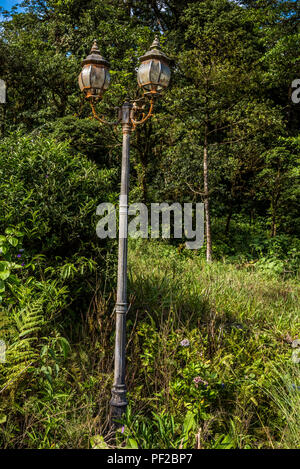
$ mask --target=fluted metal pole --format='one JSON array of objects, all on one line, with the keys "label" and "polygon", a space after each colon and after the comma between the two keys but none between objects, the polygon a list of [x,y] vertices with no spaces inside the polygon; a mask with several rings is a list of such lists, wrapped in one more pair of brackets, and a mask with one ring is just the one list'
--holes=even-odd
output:
[{"label": "fluted metal pole", "polygon": [[128,307],[127,300],[127,248],[128,242],[127,238],[128,222],[128,202],[129,180],[129,163],[130,135],[132,130],[132,126],[130,116],[132,105],[126,102],[121,108],[121,119],[123,135],[121,178],[121,186],[119,210],[119,239],[118,262],[117,299],[115,308],[116,316],[115,358],[114,373],[114,381],[112,389],[112,397],[110,402],[111,410],[111,423],[112,427],[116,426],[118,421],[122,416],[126,410],[127,402],[126,395],[125,372],[125,357],[126,335],[126,315]]}]

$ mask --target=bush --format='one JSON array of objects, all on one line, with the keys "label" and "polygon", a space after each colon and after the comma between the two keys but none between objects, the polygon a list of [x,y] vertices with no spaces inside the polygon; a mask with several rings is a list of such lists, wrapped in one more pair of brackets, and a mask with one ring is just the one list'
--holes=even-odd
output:
[{"label": "bush", "polygon": [[[17,135],[6,137],[0,144],[0,201],[2,209],[0,216],[0,336],[6,346],[6,363],[0,367],[0,393],[5,397],[0,407],[0,422],[6,425],[0,427],[1,446],[52,447],[51,439],[61,423],[61,419],[53,419],[48,429],[48,418],[44,415],[55,414],[58,408],[64,413],[75,393],[70,383],[73,379],[72,363],[68,365],[68,356],[86,327],[84,319],[98,290],[104,295],[103,283],[108,287],[115,272],[115,241],[99,240],[96,235],[96,206],[103,201],[115,201],[113,190],[114,170],[96,168],[96,164],[77,154],[73,154],[67,141],[58,143],[54,138],[45,138]],[[23,427],[31,427],[27,420],[31,414],[35,421],[43,421],[24,435],[26,442],[20,443],[18,437]],[[43,442],[36,440],[36,429],[43,438]],[[93,349],[91,338],[87,348]],[[98,307],[97,314],[102,314]],[[90,419],[91,409],[87,415]]]},{"label": "bush", "polygon": [[[111,134],[111,129],[104,126],[99,127],[99,122],[94,119],[88,118],[80,118],[68,115],[62,118],[57,119],[53,122],[48,123],[38,130],[42,136],[48,138],[51,134],[58,142],[69,142],[69,147],[73,155],[80,154],[95,162],[102,167],[110,167],[111,160],[115,164],[116,159],[111,157],[111,152],[116,148],[115,141],[113,145],[108,143],[112,141]],[[120,154],[119,148],[117,146],[118,158]]]},{"label": "bush", "polygon": [[95,225],[95,215],[96,207],[100,202],[110,200],[114,197],[112,189],[113,185],[114,170],[98,169],[96,165],[79,155],[71,155],[69,144],[65,142],[57,143],[56,139],[44,139],[18,135],[4,139],[0,145],[0,198],[2,209],[0,216],[0,228],[3,232],[7,226],[18,226],[24,233],[24,243],[32,252],[65,257],[71,256],[75,253],[90,253],[92,245],[107,245],[96,238]]},{"label": "bush", "polygon": [[[100,169],[93,163],[78,154],[72,154],[68,142],[58,142],[53,138],[42,138],[17,134],[4,139],[0,145],[0,201],[2,208],[0,216],[0,232],[11,226],[15,227],[24,234],[23,240],[24,256],[28,262],[32,257],[39,255],[39,263],[44,268],[49,268],[49,274],[67,276],[75,283],[72,288],[72,294],[85,288],[89,278],[82,278],[83,274],[95,268],[100,279],[105,270],[106,282],[109,277],[107,261],[115,258],[112,256],[107,257],[107,253],[114,252],[115,243],[96,238],[96,206],[103,201],[115,201],[116,195],[113,191],[115,170]],[[80,282],[76,282],[76,271],[80,274]]]}]

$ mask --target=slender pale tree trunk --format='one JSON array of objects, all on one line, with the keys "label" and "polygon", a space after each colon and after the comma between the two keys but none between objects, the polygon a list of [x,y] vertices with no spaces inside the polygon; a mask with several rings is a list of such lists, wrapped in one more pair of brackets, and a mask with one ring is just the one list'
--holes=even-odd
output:
[{"label": "slender pale tree trunk", "polygon": [[272,199],[271,202],[271,212],[272,216],[271,227],[271,234],[270,232],[271,237],[275,237],[277,233],[277,212],[278,198],[279,198],[277,193]]},{"label": "slender pale tree trunk", "polygon": [[145,205],[147,202],[147,170],[149,150],[149,146],[150,134],[151,130],[146,134],[144,139],[141,138],[141,129],[137,128],[136,131],[136,136],[137,148],[139,155],[140,163],[141,165],[138,170],[138,183],[141,189],[142,195],[142,201]]},{"label": "slender pale tree trunk", "polygon": [[275,237],[277,233],[277,224],[278,220],[277,219],[278,203],[280,196],[280,170],[278,167],[277,176],[275,182],[275,187],[272,195],[271,202],[271,212],[272,216],[271,229],[271,237]]},{"label": "slender pale tree trunk", "polygon": [[271,237],[275,237],[276,235],[277,228],[276,221],[276,217],[274,209],[273,211],[272,218],[271,233]]},{"label": "slender pale tree trunk", "polygon": [[208,126],[206,121],[204,132],[204,140],[203,161],[203,165],[204,187],[204,207],[205,211],[206,233],[206,258],[207,262],[212,262],[212,244],[211,231],[210,212],[210,208],[208,176],[208,141],[207,137],[208,131]]},{"label": "slender pale tree trunk", "polygon": [[231,203],[227,217],[225,228],[225,234],[227,237],[229,233],[230,223],[233,213],[233,208]]}]

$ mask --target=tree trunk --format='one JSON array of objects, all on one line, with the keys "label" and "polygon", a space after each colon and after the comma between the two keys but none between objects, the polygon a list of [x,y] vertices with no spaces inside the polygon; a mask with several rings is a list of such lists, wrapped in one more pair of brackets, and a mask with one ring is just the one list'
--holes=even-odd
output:
[{"label": "tree trunk", "polygon": [[[139,153],[140,167],[138,171],[138,183],[141,189],[142,195],[142,202],[145,203],[147,202],[147,167],[148,163],[149,143],[148,141],[150,137],[150,133],[145,135],[143,140],[141,134],[142,129],[138,128],[136,130],[137,145],[138,153]],[[144,130],[145,133],[145,129]]]},{"label": "tree trunk", "polygon": [[293,90],[291,85],[290,84],[288,91],[288,100],[286,108],[287,120],[289,126],[291,118],[292,104],[292,92]]},{"label": "tree trunk", "polygon": [[278,215],[277,210],[278,212],[278,203],[280,196],[280,168],[278,168],[277,175],[277,177],[275,181],[275,187],[271,200],[271,212],[272,216],[271,233],[271,237],[275,237],[277,233],[277,229]]},{"label": "tree trunk", "polygon": [[212,242],[211,233],[210,210],[209,190],[208,179],[208,150],[207,146],[208,146],[207,138],[208,128],[207,123],[205,123],[204,147],[203,154],[203,166],[204,188],[204,207],[205,211],[206,233],[206,258],[207,262],[212,262]]},{"label": "tree trunk", "polygon": [[273,214],[272,219],[271,233],[271,237],[275,237],[276,235],[276,219],[275,214]]},{"label": "tree trunk", "polygon": [[271,211],[272,215],[271,228],[271,234],[270,232],[271,237],[275,237],[276,236],[277,228],[277,201],[275,196],[271,202]]},{"label": "tree trunk", "polygon": [[251,227],[254,223],[254,215],[255,211],[254,213],[254,208],[251,208],[250,211],[250,225]]},{"label": "tree trunk", "polygon": [[230,222],[232,217],[233,211],[233,209],[232,204],[229,209],[229,211],[226,222],[225,229],[225,234],[227,237],[229,232]]}]

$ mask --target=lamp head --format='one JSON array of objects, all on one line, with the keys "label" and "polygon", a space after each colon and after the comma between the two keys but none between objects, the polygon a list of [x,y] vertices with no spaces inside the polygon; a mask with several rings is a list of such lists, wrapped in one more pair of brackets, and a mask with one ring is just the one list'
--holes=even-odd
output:
[{"label": "lamp head", "polygon": [[171,73],[169,65],[171,60],[162,52],[158,36],[156,36],[149,50],[139,59],[141,63],[137,73],[138,83],[141,88],[143,88],[145,95],[150,97],[159,95],[169,84]]},{"label": "lamp head", "polygon": [[104,93],[108,89],[110,82],[110,78],[109,69],[110,65],[108,61],[102,57],[98,48],[97,42],[98,41],[94,40],[90,53],[83,61],[82,64],[83,67],[78,79],[80,89],[83,91],[87,99],[93,98],[96,99],[101,99]]}]

